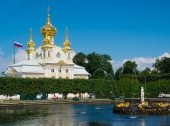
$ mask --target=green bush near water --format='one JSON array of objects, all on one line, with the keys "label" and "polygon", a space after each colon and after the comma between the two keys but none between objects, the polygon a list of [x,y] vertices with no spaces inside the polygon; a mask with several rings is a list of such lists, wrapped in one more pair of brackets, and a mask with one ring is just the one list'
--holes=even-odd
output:
[{"label": "green bush near water", "polygon": [[110,98],[114,96],[117,97],[121,96],[130,97],[140,97],[140,92],[141,86],[143,86],[145,90],[145,96],[148,97],[157,97],[160,92],[169,93],[170,93],[170,80],[162,79],[156,80],[158,81],[144,83],[137,81],[139,80],[134,80],[130,78],[120,78],[122,79],[116,81],[110,80],[91,79],[87,80],[83,79],[75,79],[71,80],[67,79],[37,78],[39,79],[33,78],[34,79],[28,78],[11,78],[1,77],[0,80],[0,94],[3,95],[7,95],[11,96],[17,94],[24,94],[22,95],[29,94],[50,93],[57,93],[55,92],[67,94],[71,92],[74,93],[85,93],[83,92],[94,93],[96,96],[96,98]]}]

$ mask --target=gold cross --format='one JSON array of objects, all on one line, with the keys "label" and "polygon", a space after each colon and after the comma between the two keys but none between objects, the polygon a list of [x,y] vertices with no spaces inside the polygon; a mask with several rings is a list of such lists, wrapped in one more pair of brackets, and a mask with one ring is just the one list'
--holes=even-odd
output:
[{"label": "gold cross", "polygon": [[47,12],[48,16],[50,12],[50,7],[48,5]]}]

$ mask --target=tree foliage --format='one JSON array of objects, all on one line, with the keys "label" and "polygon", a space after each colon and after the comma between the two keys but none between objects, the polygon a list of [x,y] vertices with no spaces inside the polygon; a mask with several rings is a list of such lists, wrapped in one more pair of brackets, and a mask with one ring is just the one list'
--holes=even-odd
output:
[{"label": "tree foliage", "polygon": [[113,67],[112,69],[112,64],[109,62],[111,61],[111,57],[109,55],[103,54],[98,54],[94,52],[87,55],[87,56],[81,52],[79,53],[77,53],[73,59],[74,60],[72,61],[78,65],[85,67],[85,68],[91,75],[91,77],[89,78],[102,79],[108,77],[112,77],[113,79],[114,74]]},{"label": "tree foliage", "polygon": [[115,73],[115,77],[118,81],[122,75],[122,72],[123,70],[121,66],[120,69],[119,67]]},{"label": "tree foliage", "polygon": [[152,72],[150,68],[145,68],[144,70],[139,73],[141,74],[150,74]]},{"label": "tree foliage", "polygon": [[156,59],[156,61],[153,65],[159,73],[170,73],[170,58],[166,57],[164,57],[160,59]]},{"label": "tree foliage", "polygon": [[160,92],[169,93],[170,89],[170,80],[167,80],[162,78],[152,82],[147,81],[145,84],[135,79],[134,76],[124,77],[117,81],[115,81],[107,79],[91,79],[87,80],[83,79],[74,79],[72,80],[66,79],[38,78],[40,79],[32,78],[34,79],[28,78],[9,78],[1,77],[0,80],[0,94],[3,95],[9,95],[11,96],[16,94],[20,94],[24,95],[33,94],[46,93],[44,94],[51,93],[61,93],[65,94],[70,93],[82,93],[86,92],[95,94],[97,98],[108,98],[114,94],[117,97],[121,96],[130,97],[140,97],[140,90],[142,86],[146,88],[145,90],[146,90],[147,97],[157,97]]},{"label": "tree foliage", "polygon": [[123,65],[123,66],[122,74],[134,74],[134,72],[137,72],[137,65],[135,61],[131,62],[133,61],[126,61]]},{"label": "tree foliage", "polygon": [[80,52],[78,53],[74,56],[73,61],[75,64],[85,67],[86,65],[86,55],[84,53]]}]

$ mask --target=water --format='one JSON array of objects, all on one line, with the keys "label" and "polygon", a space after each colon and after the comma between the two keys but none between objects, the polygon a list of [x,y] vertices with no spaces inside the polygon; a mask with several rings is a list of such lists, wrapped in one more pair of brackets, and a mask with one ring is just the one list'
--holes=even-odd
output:
[{"label": "water", "polygon": [[170,115],[162,116],[157,116],[151,115],[153,116],[125,115],[121,115],[112,113],[112,106],[111,104],[107,105],[95,104],[58,104],[54,105],[50,105],[32,106],[22,107],[4,108],[0,108],[0,126],[170,126]]}]

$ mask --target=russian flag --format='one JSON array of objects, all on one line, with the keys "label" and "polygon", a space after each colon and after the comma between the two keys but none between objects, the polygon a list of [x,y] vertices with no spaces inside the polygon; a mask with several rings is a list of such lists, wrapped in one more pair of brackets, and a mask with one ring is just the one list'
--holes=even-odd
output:
[{"label": "russian flag", "polygon": [[23,45],[22,44],[15,41],[14,42],[14,46],[17,47],[23,47]]}]

